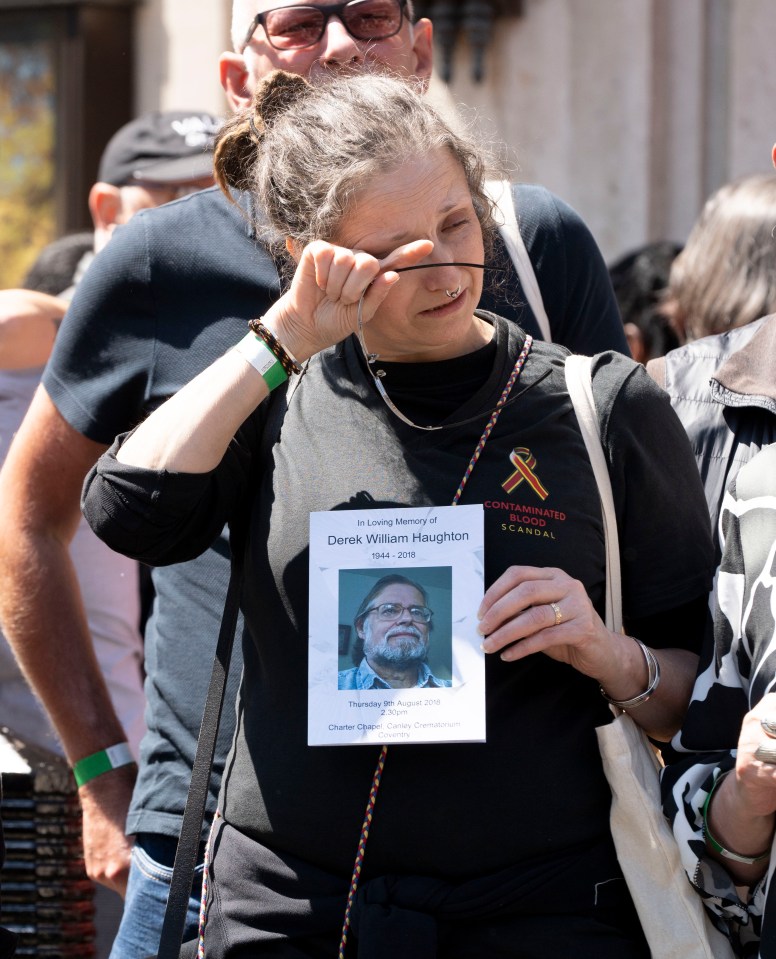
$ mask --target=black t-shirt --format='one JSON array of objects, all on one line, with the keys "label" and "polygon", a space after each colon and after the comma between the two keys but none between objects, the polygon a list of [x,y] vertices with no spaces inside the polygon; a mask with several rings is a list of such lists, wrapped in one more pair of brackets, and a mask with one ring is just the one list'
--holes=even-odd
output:
[{"label": "black t-shirt", "polygon": [[[272,407],[285,401],[280,390],[244,424],[217,470],[205,475],[158,473],[126,467],[107,454],[90,477],[86,514],[115,547],[154,562],[171,562],[196,554],[207,545],[248,489],[253,508],[243,594],[246,621],[245,670],[236,740],[221,798],[225,819],[262,843],[347,877],[377,754],[376,747],[307,747],[308,532],[310,511],[449,504],[520,350],[524,334],[514,325],[495,317],[495,350],[488,379],[449,418],[460,425],[429,434],[404,425],[385,407],[365,373],[353,338],[315,357],[296,388],[288,389],[289,404],[269,460],[250,472]],[[540,654],[514,664],[487,657],[487,744],[392,746],[369,842],[366,874],[411,872],[460,879],[604,840],[608,833],[609,790],[602,773],[594,729],[610,717],[596,682]],[[537,342],[463,493],[462,503],[484,503],[486,586],[512,564],[560,567],[583,582],[597,608],[603,599],[605,561],[600,507],[594,478],[565,386],[563,349]],[[670,610],[707,593],[713,559],[704,497],[685,435],[666,398],[637,364],[609,352],[594,362],[594,389],[614,491],[623,563],[623,604],[626,621]],[[516,447],[531,452],[536,487],[525,482],[508,494],[503,486],[514,470],[509,457]],[[701,637],[667,631],[653,644],[698,649]]]},{"label": "black t-shirt", "polygon": [[[106,443],[133,426],[243,336],[247,319],[263,314],[280,291],[275,266],[251,230],[245,198],[235,207],[217,190],[209,190],[136,216],[116,233],[84,277],[61,328],[43,383],[56,406],[71,426],[93,440]],[[224,537],[192,564],[153,570],[156,600],[145,638],[148,734],[143,741],[139,774],[127,827],[130,833],[142,831],[178,835],[228,576],[228,546]],[[628,352],[605,264],[588,229],[573,210],[540,186],[515,186],[516,208],[557,342],[584,354],[611,349]],[[482,303],[519,322],[529,332],[540,335],[507,254],[498,243],[493,259],[507,269],[495,297],[484,297]],[[208,810],[214,811],[221,771],[234,729],[233,701],[241,664],[236,654],[214,765]]]}]

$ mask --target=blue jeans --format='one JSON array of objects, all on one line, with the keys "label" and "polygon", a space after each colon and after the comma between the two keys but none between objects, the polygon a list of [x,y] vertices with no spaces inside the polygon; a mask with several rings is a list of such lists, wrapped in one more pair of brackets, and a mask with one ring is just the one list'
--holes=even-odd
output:
[{"label": "blue jeans", "polygon": [[[153,834],[139,834],[132,852],[127,891],[121,922],[109,959],[146,959],[157,954],[173,869],[176,840],[171,837]],[[184,933],[184,942],[197,937],[203,869],[201,861],[196,868]]]}]

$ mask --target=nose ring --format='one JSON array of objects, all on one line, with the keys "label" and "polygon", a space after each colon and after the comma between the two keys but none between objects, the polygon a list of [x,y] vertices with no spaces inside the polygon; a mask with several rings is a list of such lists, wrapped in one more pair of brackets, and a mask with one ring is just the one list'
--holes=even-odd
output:
[{"label": "nose ring", "polygon": [[454,299],[461,293],[461,287],[460,283],[455,290],[451,292],[446,289],[445,293],[449,298]]}]

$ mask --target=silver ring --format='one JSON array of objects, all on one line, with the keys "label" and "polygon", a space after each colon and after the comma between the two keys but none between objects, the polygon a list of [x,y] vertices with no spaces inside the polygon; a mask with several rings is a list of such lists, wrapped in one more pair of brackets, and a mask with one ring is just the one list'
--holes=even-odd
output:
[{"label": "silver ring", "polygon": [[558,603],[552,602],[549,605],[553,611],[555,616],[555,621],[554,625],[556,626],[560,625],[563,619],[562,612]]},{"label": "silver ring", "polygon": [[461,293],[461,287],[460,283],[455,290],[451,292],[446,289],[445,293],[449,298],[454,299]]},{"label": "silver ring", "polygon": [[758,746],[754,754],[755,759],[767,764],[776,765],[776,743],[766,743]]},{"label": "silver ring", "polygon": [[768,736],[773,739],[776,739],[776,719],[761,719],[760,722],[761,726]]}]

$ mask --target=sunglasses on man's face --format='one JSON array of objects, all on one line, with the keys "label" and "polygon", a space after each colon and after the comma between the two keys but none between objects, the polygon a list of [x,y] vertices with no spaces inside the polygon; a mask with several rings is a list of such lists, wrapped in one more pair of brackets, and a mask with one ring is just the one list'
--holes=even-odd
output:
[{"label": "sunglasses on man's face", "polygon": [[332,16],[338,17],[349,34],[357,41],[381,41],[396,35],[402,27],[404,0],[348,0],[348,2],[323,5],[296,5],[272,9],[258,14],[251,23],[243,43],[244,48],[249,44],[258,26],[262,26],[269,42],[275,49],[284,50],[300,49],[317,44],[323,37],[327,24]]}]

